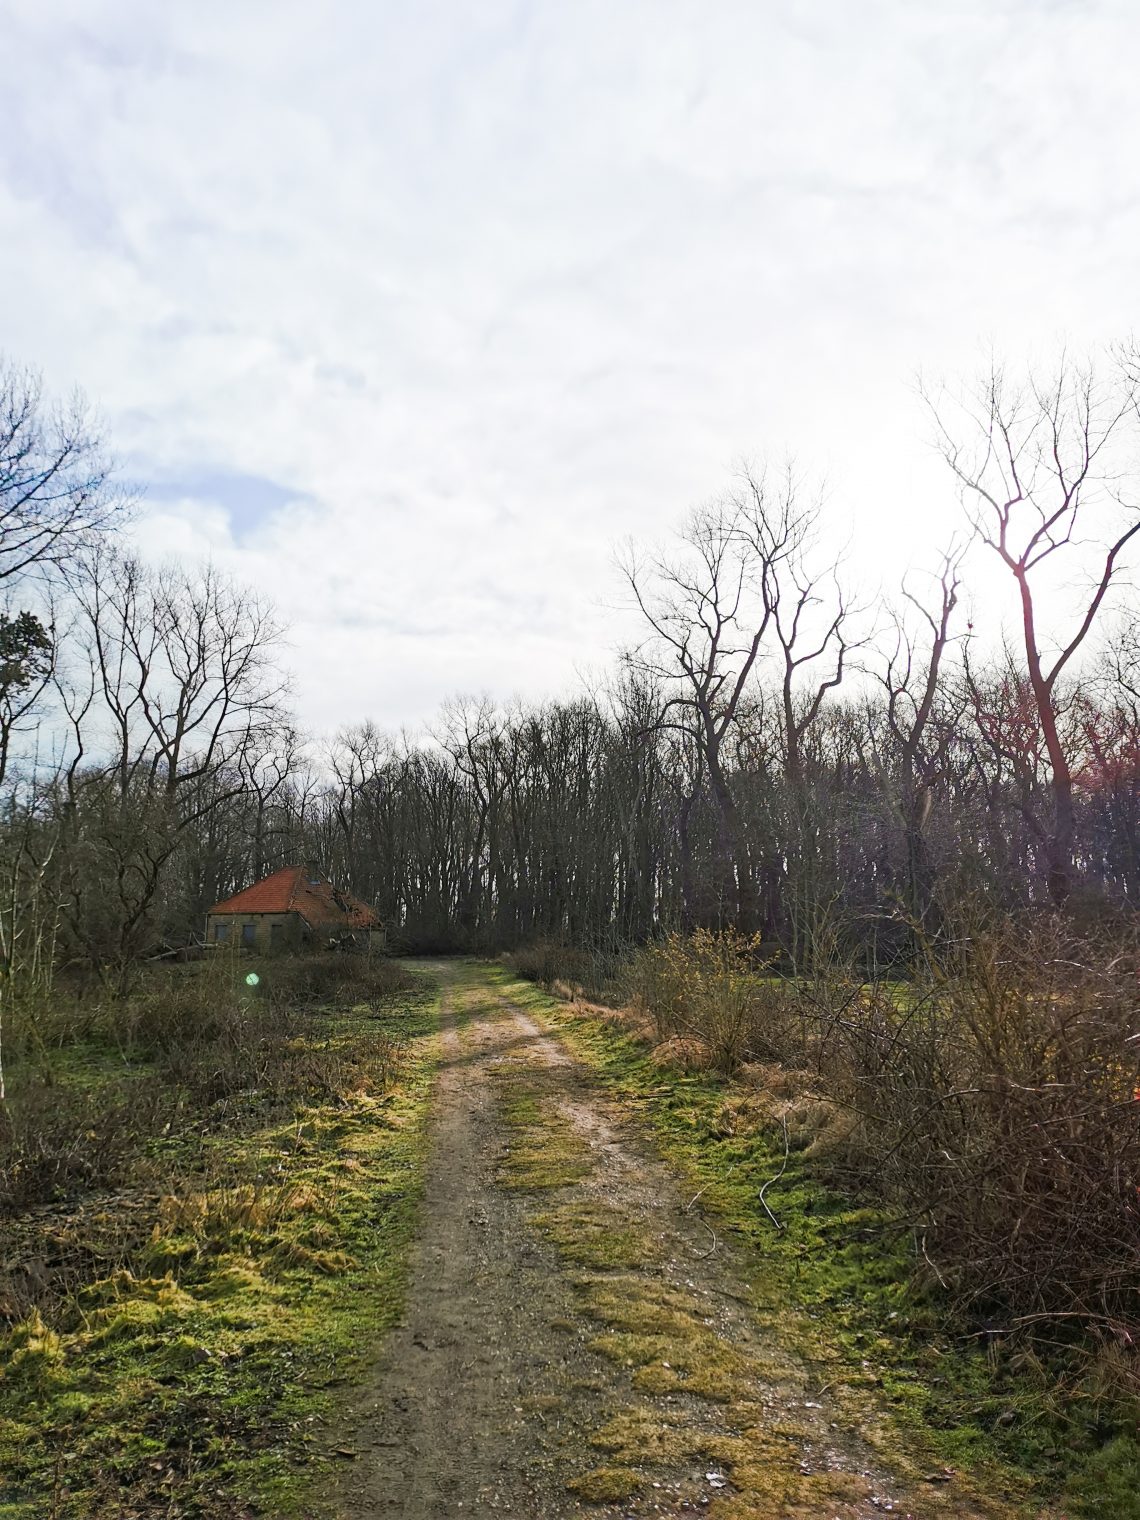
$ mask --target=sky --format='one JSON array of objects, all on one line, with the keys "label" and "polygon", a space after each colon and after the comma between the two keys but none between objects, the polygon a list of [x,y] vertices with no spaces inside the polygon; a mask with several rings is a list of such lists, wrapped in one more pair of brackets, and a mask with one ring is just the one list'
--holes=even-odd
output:
[{"label": "sky", "polygon": [[1020,357],[1121,339],[1133,330],[1140,280],[1140,7],[1094,0],[605,0],[448,0],[285,0],[156,5],[134,0],[0,0],[0,347],[63,392],[78,384],[96,402],[141,506],[133,533],[147,556],[212,560],[273,596],[290,625],[299,714],[317,732],[370,717],[384,726],[417,725],[456,692],[551,696],[607,665],[630,627],[616,607],[615,546],[664,536],[690,506],[725,489],[742,459],[794,458],[828,483],[827,528],[865,597],[927,562],[959,523],[955,489],[934,451],[914,380],[974,372],[989,350]]}]

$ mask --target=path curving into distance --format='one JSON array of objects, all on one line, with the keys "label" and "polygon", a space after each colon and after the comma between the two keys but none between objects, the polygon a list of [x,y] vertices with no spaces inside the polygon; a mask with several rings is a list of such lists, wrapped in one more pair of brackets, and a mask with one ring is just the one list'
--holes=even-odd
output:
[{"label": "path curving into distance", "polygon": [[982,1508],[883,1459],[873,1411],[856,1418],[815,1385],[809,1368],[756,1322],[743,1251],[720,1240],[632,1115],[622,1112],[583,1066],[476,961],[430,962],[444,986],[442,1052],[431,1130],[431,1151],[403,1322],[388,1337],[344,1427],[345,1442],[357,1457],[340,1474],[332,1501],[341,1520],[440,1520],[470,1514],[556,1520],[571,1516],[707,1514],[719,1520],[850,1520],[877,1515],[991,1517],[1015,1512],[1002,1506]]}]

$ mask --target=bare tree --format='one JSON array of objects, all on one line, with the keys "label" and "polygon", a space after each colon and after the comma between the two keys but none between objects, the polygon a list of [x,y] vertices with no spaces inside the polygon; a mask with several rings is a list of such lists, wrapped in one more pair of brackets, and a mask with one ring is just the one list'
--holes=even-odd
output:
[{"label": "bare tree", "polygon": [[933,585],[933,605],[903,585],[903,596],[913,616],[902,610],[895,618],[894,646],[887,650],[879,675],[885,698],[884,719],[892,740],[896,803],[903,830],[906,860],[907,909],[922,937],[929,932],[935,912],[934,871],[927,840],[927,829],[937,788],[945,775],[948,748],[961,710],[948,722],[938,722],[937,702],[943,680],[945,662],[952,641],[951,624],[958,603],[963,545],[946,551]]},{"label": "bare tree", "polygon": [[265,872],[269,850],[270,821],[273,808],[283,801],[288,784],[297,774],[301,758],[301,741],[290,723],[286,721],[262,735],[261,742],[239,750],[236,763],[243,791],[250,807],[250,874],[254,880],[260,879]]},{"label": "bare tree", "polygon": [[501,737],[503,722],[490,699],[458,698],[444,708],[439,741],[472,791],[474,806],[474,833],[463,875],[457,922],[467,935],[473,934],[480,917],[480,909],[493,892],[499,872],[499,811],[507,780],[502,762]]},{"label": "bare tree", "polygon": [[282,706],[287,686],[274,663],[281,630],[270,607],[208,567],[197,573],[170,568],[152,572],[130,557],[100,552],[73,579],[84,651],[59,685],[72,736],[72,758],[65,775],[66,812],[72,827],[67,890],[72,928],[83,953],[94,963],[107,963],[122,981],[151,932],[150,913],[167,863],[188,828],[245,791],[250,767],[271,748],[283,748],[290,732]]},{"label": "bare tree", "polygon": [[[1036,714],[1050,766],[1053,807],[1046,854],[1048,892],[1055,906],[1063,906],[1073,887],[1075,829],[1073,764],[1063,739],[1056,697],[1057,684],[1081,649],[1109,593],[1126,547],[1140,530],[1140,499],[1127,471],[1135,462],[1124,457],[1126,445],[1135,445],[1139,380],[1135,370],[1114,360],[1106,376],[1093,363],[1079,364],[1065,357],[1049,380],[1031,373],[1014,382],[996,365],[981,382],[951,399],[928,396],[943,457],[959,483],[975,535],[1011,573],[1018,593],[1023,651]],[[1050,639],[1041,601],[1046,576],[1067,566],[1071,575],[1088,564],[1084,551],[1089,535],[1095,535],[1094,564],[1085,600],[1060,638]]]},{"label": "bare tree", "polygon": [[681,533],[679,552],[644,559],[631,550],[620,565],[638,611],[650,629],[649,637],[625,656],[631,665],[665,686],[667,696],[659,725],[695,735],[719,821],[718,852],[721,908],[743,928],[753,928],[758,913],[755,885],[744,847],[726,757],[727,746],[774,617],[780,569],[801,550],[814,516],[800,505],[790,470],[774,489],[763,475],[747,474],[738,494],[692,513]]},{"label": "bare tree", "polygon": [[852,646],[850,627],[852,612],[838,577],[836,564],[820,569],[809,563],[805,541],[783,560],[770,566],[768,580],[774,637],[779,649],[779,709],[782,725],[787,778],[793,789],[801,786],[804,779],[803,740],[819,715],[826,695],[841,685]]},{"label": "bare tree", "polygon": [[129,507],[129,497],[114,486],[111,468],[91,408],[78,392],[66,403],[53,402],[45,396],[40,377],[33,371],[0,359],[0,580],[67,564],[83,549],[104,536],[122,517]]}]

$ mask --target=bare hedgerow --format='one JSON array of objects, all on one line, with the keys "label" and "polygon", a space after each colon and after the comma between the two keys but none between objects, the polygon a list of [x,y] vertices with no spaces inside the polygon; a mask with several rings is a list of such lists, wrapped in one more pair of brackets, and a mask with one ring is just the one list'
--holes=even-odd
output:
[{"label": "bare hedgerow", "polygon": [[503,958],[518,975],[550,987],[561,984],[561,994],[599,1002],[609,1001],[629,953],[625,948],[586,947],[570,945],[560,940],[541,939],[506,953]]},{"label": "bare hedgerow", "polygon": [[1059,1314],[1124,1333],[1140,1311],[1140,1101],[1140,1049],[1135,950],[1081,942],[1063,920],[1051,917],[981,931],[961,939],[936,973],[897,989],[872,988],[845,1038],[846,1099],[859,1116],[859,1147],[849,1159],[902,1209],[922,1238],[929,1267],[967,1303],[1005,1311],[1017,1324]]},{"label": "bare hedgerow", "polygon": [[688,1063],[703,1049],[705,1066],[737,1074],[750,1102],[723,1112],[730,1133],[747,1124],[779,1129],[796,1149],[809,1150],[849,1190],[882,1198],[899,1229],[912,1232],[919,1266],[968,1310],[1017,1329],[1063,1323],[1083,1326],[1129,1353],[1140,1312],[1140,1007],[1136,945],[1087,940],[1062,919],[1048,915],[963,928],[908,979],[867,981],[864,970],[837,962],[811,979],[775,978],[754,961],[755,946],[733,934],[675,936],[636,955],[627,976],[634,1002],[651,1015],[664,1052],[683,1042]]}]

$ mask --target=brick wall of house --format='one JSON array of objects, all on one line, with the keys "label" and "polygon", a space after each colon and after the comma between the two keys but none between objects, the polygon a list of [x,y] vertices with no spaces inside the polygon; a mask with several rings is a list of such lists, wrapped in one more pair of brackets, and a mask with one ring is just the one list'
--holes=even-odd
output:
[{"label": "brick wall of house", "polygon": [[295,950],[302,942],[302,922],[297,913],[243,913],[239,914],[208,914],[206,937],[208,945],[234,946],[247,948],[265,954]]}]

